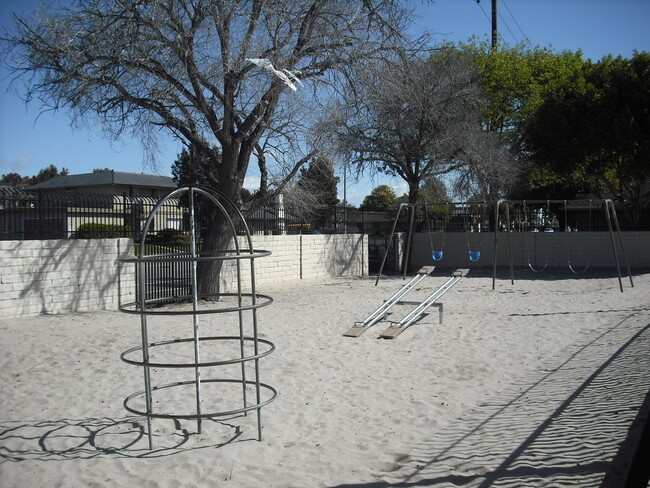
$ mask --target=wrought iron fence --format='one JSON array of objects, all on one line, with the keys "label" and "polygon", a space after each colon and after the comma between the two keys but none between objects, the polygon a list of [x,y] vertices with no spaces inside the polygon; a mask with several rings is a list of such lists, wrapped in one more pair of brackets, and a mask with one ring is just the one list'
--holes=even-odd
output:
[{"label": "wrought iron fence", "polygon": [[[158,200],[150,197],[76,192],[72,191],[58,192],[27,191],[0,187],[0,240],[68,239],[122,237],[134,238],[138,243],[146,219]],[[397,212],[393,210],[382,212],[364,212],[339,205],[320,209],[310,217],[300,217],[292,214],[279,205],[245,210],[246,222],[252,234],[362,233],[377,236],[389,234]],[[580,200],[508,201],[507,205],[510,215],[510,230],[518,232],[587,231],[607,231],[607,225],[602,200]],[[412,207],[414,230],[420,232],[492,232],[496,227],[493,202],[440,202]],[[182,245],[187,239],[189,217],[186,203],[177,200],[165,204],[152,224],[146,241],[152,244]],[[634,212],[621,205],[617,213],[623,230],[650,230],[650,209]],[[397,231],[407,231],[411,216],[397,221]],[[505,219],[499,218],[500,230],[505,230]],[[505,213],[505,204],[501,204],[500,212]]]},{"label": "wrought iron fence", "polygon": [[[318,209],[310,218],[293,216],[279,205],[246,211],[246,223],[252,234],[364,233],[370,235],[368,253],[371,270],[376,270],[386,249],[390,249],[388,237],[394,224],[397,232],[407,232],[412,219],[415,232],[490,232],[507,230],[505,214],[507,208],[510,218],[510,231],[518,232],[608,231],[602,200],[547,200],[543,201],[509,201],[499,205],[500,217],[495,216],[495,202],[442,202],[409,207],[409,212],[400,212],[400,219],[395,223],[397,211],[365,212],[339,206]],[[0,240],[72,239],[129,237],[139,246],[147,218],[159,200],[150,197],[71,192],[43,192],[0,188]],[[185,202],[173,199],[159,209],[146,237],[142,253],[148,256],[173,252],[188,252],[189,213]],[[143,291],[148,302],[166,303],[188,295],[191,291],[189,262],[152,261],[146,263],[144,289],[140,291],[140,281],[136,279],[138,296]],[[622,208],[618,212],[622,230],[650,230],[650,212],[629,213]]]}]

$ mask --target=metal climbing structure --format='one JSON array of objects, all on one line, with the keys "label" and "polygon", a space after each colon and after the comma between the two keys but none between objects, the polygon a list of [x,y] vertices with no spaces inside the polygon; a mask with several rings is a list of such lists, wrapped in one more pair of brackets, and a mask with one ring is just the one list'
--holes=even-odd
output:
[{"label": "metal climbing structure", "polygon": [[[234,203],[221,193],[199,187],[184,187],[173,191],[159,201],[148,216],[136,255],[119,258],[120,265],[133,264],[136,268],[136,296],[134,301],[118,305],[121,311],[140,316],[141,343],[121,354],[123,362],[142,368],[145,388],[128,396],[124,401],[124,408],[132,414],[146,417],[149,446],[153,450],[152,419],[193,420],[197,421],[197,433],[202,433],[202,422],[206,419],[230,418],[256,411],[258,441],[262,438],[261,408],[272,402],[278,394],[274,388],[260,381],[260,360],[272,353],[276,346],[270,341],[259,337],[257,310],[273,303],[271,297],[256,292],[255,261],[272,253],[254,249],[249,229],[241,213]],[[147,255],[155,222],[165,217],[158,213],[165,203],[187,199],[190,250]],[[147,298],[145,291],[147,282],[158,279],[150,262],[164,266],[176,262],[190,263],[189,295],[171,297],[178,304],[161,306],[159,299]],[[197,216],[198,212],[220,212],[233,236],[231,249],[199,251],[199,233]],[[205,300],[198,287],[198,269],[212,263],[225,272],[233,274],[234,291],[219,293],[218,300]],[[151,340],[157,328],[150,322],[162,316],[173,317],[174,336]],[[193,407],[177,405],[193,397]],[[175,398],[173,405],[164,404],[167,397]],[[219,323],[210,316],[221,317]],[[233,396],[233,389],[241,391]]]}]

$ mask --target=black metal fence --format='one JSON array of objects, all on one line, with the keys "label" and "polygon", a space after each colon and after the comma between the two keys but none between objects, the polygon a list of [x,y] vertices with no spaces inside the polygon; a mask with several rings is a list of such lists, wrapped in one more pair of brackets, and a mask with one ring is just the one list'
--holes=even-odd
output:
[{"label": "black metal fence", "polygon": [[[604,200],[598,199],[589,200],[558,200],[514,201],[500,202],[498,220],[495,212],[496,202],[442,202],[415,206],[401,212],[396,225],[396,232],[407,232],[413,211],[413,227],[416,232],[493,232],[497,226],[499,231],[506,231],[506,211],[509,215],[511,232],[563,232],[588,231],[599,232],[608,231]],[[337,231],[344,227],[349,232],[360,232],[371,235],[384,235],[390,232],[397,213],[397,209],[386,212],[363,212],[347,209],[347,217],[343,217],[343,209],[336,208],[340,221]],[[650,208],[634,210],[624,205],[615,203],[616,210],[621,229],[625,231],[650,231]]]},{"label": "black metal fence", "polygon": [[[55,192],[28,191],[0,187],[0,240],[66,239],[128,237],[140,240],[146,219],[157,202],[155,198],[138,196],[80,193],[75,191]],[[243,212],[252,234],[362,233],[377,236],[389,234],[394,223],[396,209],[384,212],[363,212],[341,206],[325,207],[312,217],[299,217],[276,205]],[[507,206],[510,216],[510,230],[523,232],[578,231],[607,231],[607,224],[602,200],[580,200],[508,201]],[[413,220],[415,230],[419,232],[490,232],[496,230],[495,204],[490,202],[442,202],[433,204],[415,206]],[[189,218],[187,206],[181,201],[169,201],[158,212],[149,229],[147,240],[150,244],[186,245]],[[650,209],[634,212],[621,205],[617,205],[617,211],[622,230],[650,230]],[[402,211],[396,227],[396,231],[406,231],[411,217]],[[504,230],[506,203],[500,204],[499,230]]]}]

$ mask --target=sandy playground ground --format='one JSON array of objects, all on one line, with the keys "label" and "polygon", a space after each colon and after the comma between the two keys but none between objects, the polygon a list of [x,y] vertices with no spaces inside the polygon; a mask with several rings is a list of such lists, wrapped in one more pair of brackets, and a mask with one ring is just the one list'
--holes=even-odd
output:
[{"label": "sandy playground ground", "polygon": [[[117,312],[0,319],[0,486],[7,487],[306,487],[473,486],[621,486],[639,423],[638,415],[650,387],[650,273],[635,273],[633,289],[625,276],[621,294],[616,274],[588,270],[583,276],[548,269],[544,274],[517,271],[514,285],[501,275],[492,291],[492,276],[472,271],[443,296],[444,320],[440,325],[436,309],[391,341],[377,338],[387,323],[380,323],[358,338],[343,337],[345,331],[368,315],[403,285],[402,277],[384,277],[375,288],[373,277],[293,282],[257,290],[274,298],[274,303],[258,311],[260,336],[275,343],[276,351],[259,361],[261,380],[278,391],[276,400],[261,410],[262,442],[257,441],[257,417],[254,413],[204,421],[200,435],[195,421],[153,419],[153,450],[148,449],[145,420],[124,410],[123,398],[143,388],[142,369],[120,361],[120,353],[140,343],[140,317]],[[192,336],[192,323],[187,317],[166,316],[150,320],[153,339]],[[194,409],[192,389],[154,393],[154,408]],[[205,385],[206,408],[227,409],[241,394],[225,385]],[[435,270],[407,298],[420,301],[445,282],[451,270]],[[200,327],[210,334],[232,333],[232,323],[223,315],[201,316]],[[408,305],[395,306],[391,320],[407,314]]]}]

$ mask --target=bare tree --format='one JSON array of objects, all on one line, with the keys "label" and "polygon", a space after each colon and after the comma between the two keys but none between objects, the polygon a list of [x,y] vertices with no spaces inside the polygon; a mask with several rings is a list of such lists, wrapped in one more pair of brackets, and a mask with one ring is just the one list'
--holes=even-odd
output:
[{"label": "bare tree", "polygon": [[296,183],[288,194],[289,198],[285,200],[286,207],[293,215],[302,217],[304,221],[309,222],[313,230],[322,232],[332,228],[336,217],[335,207],[339,202],[337,191],[337,186],[340,180],[335,174],[335,169],[332,161],[323,157],[317,157],[307,166],[302,168]]},{"label": "bare tree", "polygon": [[337,104],[323,125],[330,129],[340,150],[346,152],[361,170],[371,168],[377,171],[400,177],[409,185],[409,203],[415,203],[421,186],[428,178],[449,174],[453,175],[458,191],[508,185],[516,173],[513,169],[513,161],[494,137],[481,129],[480,110],[482,94],[477,74],[469,62],[456,50],[444,48],[436,52],[428,60],[404,54],[377,65],[368,71],[347,105]]},{"label": "bare tree", "polygon": [[[352,79],[355,65],[376,58],[390,48],[403,30],[406,12],[400,0],[77,0],[29,19],[16,18],[15,32],[2,36],[11,67],[26,83],[26,100],[39,102],[43,109],[65,109],[81,120],[98,118],[113,137],[129,131],[153,142],[160,133],[171,134],[210,159],[215,168],[218,188],[237,202],[251,159],[256,159],[261,173],[260,199],[269,189],[271,158],[286,168],[276,186],[283,186],[313,154],[314,149],[304,142],[305,118],[314,112],[313,98],[341,80]],[[231,238],[223,220],[216,220],[203,238],[206,249],[225,249]],[[218,294],[219,263],[200,268],[200,292]]]}]

